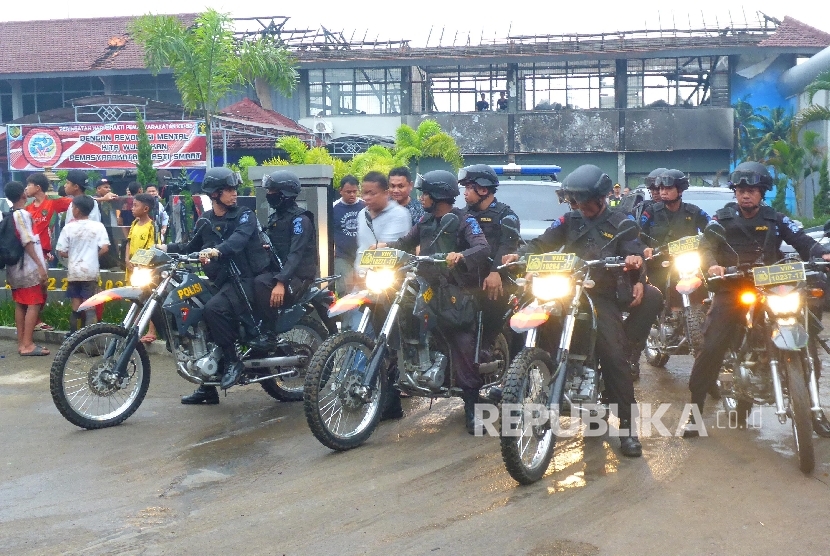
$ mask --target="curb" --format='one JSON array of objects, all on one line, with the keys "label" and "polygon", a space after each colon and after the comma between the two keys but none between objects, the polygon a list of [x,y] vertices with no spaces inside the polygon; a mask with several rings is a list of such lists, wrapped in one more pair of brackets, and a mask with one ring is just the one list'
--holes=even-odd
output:
[{"label": "curb", "polygon": [[[33,339],[36,343],[45,344],[61,345],[65,338],[66,331],[34,331],[33,335]],[[165,347],[165,341],[157,341],[145,346],[149,354],[154,355],[173,356]],[[0,339],[16,340],[17,336],[17,331],[16,327],[4,326],[0,326]]]}]

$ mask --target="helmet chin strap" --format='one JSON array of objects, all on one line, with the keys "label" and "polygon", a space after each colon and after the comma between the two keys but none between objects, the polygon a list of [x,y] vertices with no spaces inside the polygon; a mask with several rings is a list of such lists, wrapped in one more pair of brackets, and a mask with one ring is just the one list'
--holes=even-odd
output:
[{"label": "helmet chin strap", "polygon": [[487,189],[488,193],[487,195],[483,196],[478,193],[478,191],[472,191],[477,195],[478,199],[475,203],[468,204],[468,208],[474,210],[478,211],[482,210],[481,203],[490,196],[489,189]]},{"label": "helmet chin strap", "polygon": [[211,197],[211,200],[216,203],[222,207],[227,211],[233,208],[234,205],[228,205],[224,203],[220,200],[221,198],[221,190],[218,195],[215,197]]}]

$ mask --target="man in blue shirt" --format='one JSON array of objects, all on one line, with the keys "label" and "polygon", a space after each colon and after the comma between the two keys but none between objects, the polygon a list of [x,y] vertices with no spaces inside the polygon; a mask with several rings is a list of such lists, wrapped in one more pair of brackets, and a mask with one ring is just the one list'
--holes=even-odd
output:
[{"label": "man in blue shirt", "polygon": [[389,172],[389,193],[391,198],[409,211],[411,218],[411,225],[413,226],[421,220],[425,213],[424,209],[419,200],[412,198],[413,183],[409,169],[403,166],[394,168]]},{"label": "man in blue shirt", "polygon": [[358,181],[354,175],[347,175],[341,179],[339,192],[341,198],[333,204],[333,236],[335,248],[335,259],[334,263],[335,273],[342,276],[335,282],[335,290],[338,296],[342,296],[351,292],[354,286],[354,264],[357,248],[357,231],[358,225],[357,218],[358,214],[366,205],[358,196],[359,192]]}]

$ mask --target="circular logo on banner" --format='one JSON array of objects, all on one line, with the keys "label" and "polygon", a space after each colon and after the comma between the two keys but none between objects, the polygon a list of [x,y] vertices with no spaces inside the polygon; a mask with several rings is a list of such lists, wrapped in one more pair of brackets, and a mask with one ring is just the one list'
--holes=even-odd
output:
[{"label": "circular logo on banner", "polygon": [[33,129],[26,134],[23,140],[23,153],[25,157],[31,164],[43,167],[50,166],[57,162],[62,153],[62,147],[60,138],[56,132],[46,129]]}]

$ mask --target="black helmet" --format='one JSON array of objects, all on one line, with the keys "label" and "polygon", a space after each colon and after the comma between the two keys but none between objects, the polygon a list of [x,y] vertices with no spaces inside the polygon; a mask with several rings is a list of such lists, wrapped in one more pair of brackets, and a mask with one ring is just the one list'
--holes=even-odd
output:
[{"label": "black helmet", "polygon": [[658,168],[650,172],[645,180],[645,184],[648,189],[653,189],[657,187],[655,184],[655,179],[660,175],[668,170],[667,168]]},{"label": "black helmet", "polygon": [[584,202],[590,199],[606,197],[612,189],[613,185],[611,178],[598,167],[590,164],[579,166],[563,180],[561,189],[566,197],[572,198],[578,202]]},{"label": "black helmet", "polygon": [[685,174],[681,171],[674,169],[669,169],[658,175],[655,180],[655,186],[660,187],[660,186],[667,187],[676,187],[678,192],[681,193],[689,188],[689,181]]},{"label": "black helmet", "polygon": [[488,165],[482,164],[477,164],[462,168],[458,172],[458,183],[461,185],[466,185],[466,182],[471,182],[480,187],[490,188],[494,189],[500,184],[497,176],[493,169]]},{"label": "black helmet", "polygon": [[435,201],[443,200],[452,203],[460,193],[457,180],[453,174],[448,171],[442,170],[434,170],[417,176],[415,188],[421,191],[423,194],[428,195]]},{"label": "black helmet", "polygon": [[734,190],[738,185],[747,186],[756,186],[764,191],[768,191],[772,189],[772,178],[766,166],[758,162],[750,162],[739,163],[730,175],[729,187]]},{"label": "black helmet", "polygon": [[281,170],[272,173],[263,175],[261,183],[262,187],[269,190],[275,190],[281,192],[285,197],[296,198],[301,190],[301,184],[297,175],[289,171]]},{"label": "black helmet", "polygon": [[211,194],[222,190],[229,187],[238,187],[240,183],[239,176],[234,172],[228,168],[224,167],[215,167],[206,171],[201,187],[202,191],[207,194]]}]

